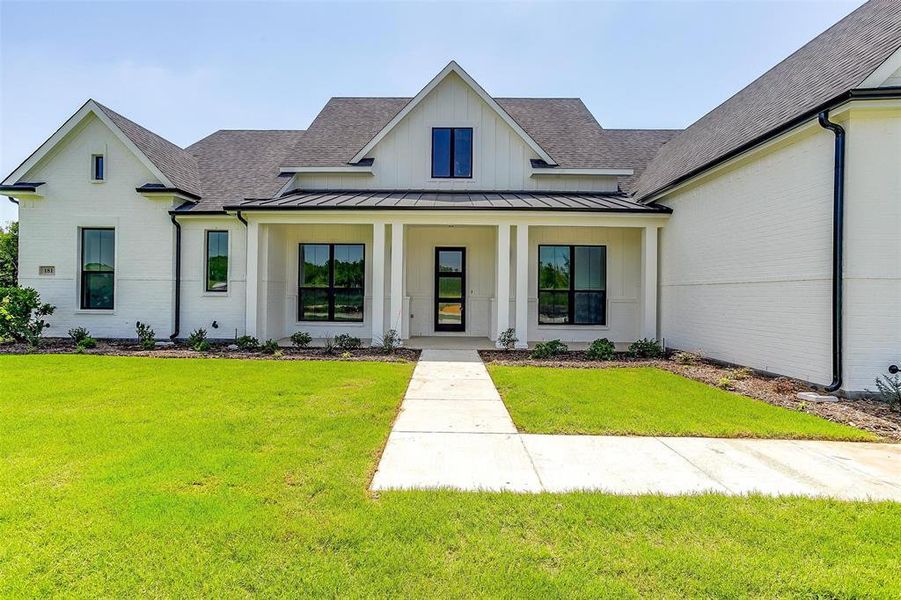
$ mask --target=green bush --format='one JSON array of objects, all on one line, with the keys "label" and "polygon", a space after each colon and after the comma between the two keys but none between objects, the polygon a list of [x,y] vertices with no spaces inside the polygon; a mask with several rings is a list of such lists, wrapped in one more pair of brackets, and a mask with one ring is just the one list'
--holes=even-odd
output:
[{"label": "green bush", "polygon": [[208,340],[207,342],[207,331],[202,328],[198,328],[189,335],[186,341],[188,347],[198,352],[205,352],[212,348]]},{"label": "green bush", "polygon": [[515,328],[508,328],[500,334],[497,341],[499,346],[506,351],[509,351],[514,349],[517,342],[519,341],[515,334]]},{"label": "green bush", "polygon": [[361,347],[361,342],[360,338],[354,337],[348,334],[340,334],[335,336],[334,341],[335,347],[343,351],[353,350]]},{"label": "green bush", "polygon": [[86,338],[90,337],[90,332],[86,328],[82,327],[76,327],[68,330],[68,334],[71,339],[77,344]]},{"label": "green bush", "polygon": [[901,377],[897,372],[889,375],[880,375],[875,381],[877,389],[877,398],[882,401],[888,404],[890,410],[895,408],[901,413]]},{"label": "green bush", "polygon": [[615,352],[615,348],[614,343],[605,338],[601,338],[593,341],[588,348],[586,352],[587,357],[592,360],[610,360],[614,358]]},{"label": "green bush", "polygon": [[530,358],[537,359],[542,359],[553,358],[568,351],[568,346],[560,341],[559,338],[545,342],[538,343],[530,354]]},{"label": "green bush", "polygon": [[293,345],[298,348],[304,348],[308,347],[312,340],[311,335],[307,332],[302,331],[298,331],[291,335],[290,338]]},{"label": "green bush", "polygon": [[381,341],[381,346],[383,350],[389,353],[393,353],[400,345],[401,340],[398,332],[394,329],[388,329],[385,333]]},{"label": "green bush", "polygon": [[46,303],[41,303],[39,293],[31,288],[5,287],[0,289],[0,340],[13,340],[26,343],[35,348],[38,344],[42,333],[50,325],[42,318],[53,314],[55,307]]},{"label": "green bush", "polygon": [[646,359],[659,358],[664,355],[663,349],[657,340],[649,339],[639,339],[631,344],[628,350],[629,355],[635,358],[642,358]]},{"label": "green bush", "polygon": [[279,347],[277,340],[273,339],[269,339],[263,343],[260,347],[260,351],[264,354],[274,355],[278,352],[280,352]]},{"label": "green bush", "polygon": [[76,352],[81,353],[86,349],[95,348],[97,344],[96,340],[92,337],[88,335],[88,336],[81,338],[76,344]]},{"label": "green bush", "polygon": [[336,348],[334,338],[328,334],[323,337],[323,347],[324,353],[330,355],[334,354]]},{"label": "green bush", "polygon": [[684,351],[680,351],[675,354],[673,358],[677,364],[686,365],[694,365],[698,364],[701,360],[700,356],[696,354],[689,352]]},{"label": "green bush", "polygon": [[155,331],[148,325],[138,321],[136,324],[136,333],[140,346],[145,350],[152,350],[155,346]]},{"label": "green bush", "polygon": [[252,336],[245,335],[237,338],[235,341],[235,343],[241,351],[255,351],[259,349],[260,343],[258,339]]}]

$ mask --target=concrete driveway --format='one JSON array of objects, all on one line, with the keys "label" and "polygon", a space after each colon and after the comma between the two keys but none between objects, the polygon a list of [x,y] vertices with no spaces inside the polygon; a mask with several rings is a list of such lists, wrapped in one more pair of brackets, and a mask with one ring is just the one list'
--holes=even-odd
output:
[{"label": "concrete driveway", "polygon": [[901,445],[818,441],[519,434],[478,354],[472,350],[424,350],[416,368],[371,486],[373,490],[449,488],[474,491],[559,492],[586,490],[618,494],[656,494],[673,495],[695,493],[794,495],[833,498],[901,501]]}]

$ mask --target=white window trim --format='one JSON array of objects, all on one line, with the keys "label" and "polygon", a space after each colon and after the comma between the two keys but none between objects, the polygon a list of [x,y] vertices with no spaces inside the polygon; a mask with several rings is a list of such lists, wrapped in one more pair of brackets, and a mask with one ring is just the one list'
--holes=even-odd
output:
[{"label": "white window trim", "polygon": [[[108,177],[108,164],[106,151],[102,152],[95,152],[91,154],[90,163],[90,181],[93,183],[105,183]],[[101,157],[103,160],[103,179],[96,179],[95,161],[96,157]]]},{"label": "white window trim", "polygon": [[[230,297],[232,289],[232,276],[233,232],[228,227],[221,227],[219,228],[211,228],[203,230],[202,255],[202,260],[201,295],[205,297],[222,298],[226,298]],[[207,289],[208,265],[208,236],[209,232],[225,232],[228,237],[227,257],[228,261],[226,280],[227,287],[225,291],[211,291]]]}]

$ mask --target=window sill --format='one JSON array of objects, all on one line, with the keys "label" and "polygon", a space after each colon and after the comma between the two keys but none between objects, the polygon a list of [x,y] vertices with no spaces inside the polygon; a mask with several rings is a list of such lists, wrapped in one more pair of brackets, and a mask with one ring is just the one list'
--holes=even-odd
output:
[{"label": "window sill", "polygon": [[334,326],[349,327],[354,327],[361,328],[365,326],[365,322],[335,321],[295,321],[295,326],[302,327],[325,326],[336,327]]},{"label": "window sill", "polygon": [[100,180],[92,179],[91,178],[90,183],[95,184],[101,184],[106,183],[106,180]]},{"label": "window sill", "polygon": [[610,330],[610,325],[571,324],[570,324],[538,324],[537,329],[557,330],[565,328],[567,329],[592,330]]},{"label": "window sill", "polygon": [[106,315],[116,315],[116,309],[76,309],[73,314],[83,314]]},{"label": "window sill", "polygon": [[209,291],[205,291],[201,293],[202,297],[221,298],[225,298],[230,297],[230,291],[214,292]]}]

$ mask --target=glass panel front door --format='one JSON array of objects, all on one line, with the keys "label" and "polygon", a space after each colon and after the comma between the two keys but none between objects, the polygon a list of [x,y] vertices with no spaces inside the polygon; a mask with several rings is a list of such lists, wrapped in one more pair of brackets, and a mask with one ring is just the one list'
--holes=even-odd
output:
[{"label": "glass panel front door", "polygon": [[436,248],[435,273],[435,331],[457,331],[461,332],[465,330],[465,294],[466,290],[465,275],[465,248]]}]

